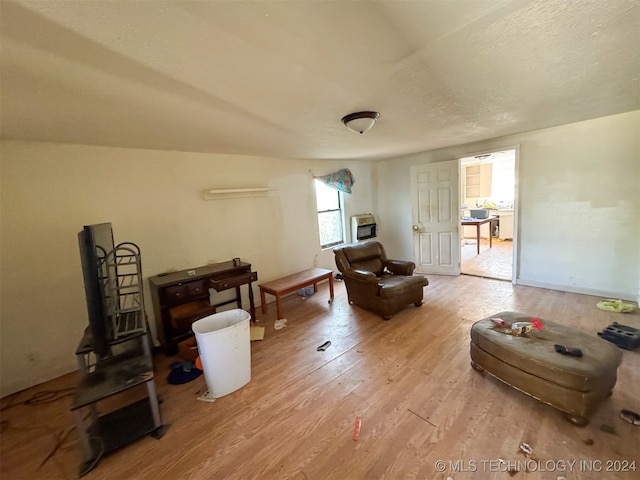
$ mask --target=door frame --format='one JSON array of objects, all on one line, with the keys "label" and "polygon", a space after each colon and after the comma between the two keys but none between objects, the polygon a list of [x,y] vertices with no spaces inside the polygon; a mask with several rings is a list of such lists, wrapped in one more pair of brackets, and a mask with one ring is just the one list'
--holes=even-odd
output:
[{"label": "door frame", "polygon": [[[520,244],[519,240],[520,234],[519,222],[520,204],[520,195],[519,191],[520,179],[520,171],[519,167],[520,155],[520,144],[498,147],[471,152],[457,156],[459,171],[459,197],[458,202],[461,206],[463,180],[461,159],[465,158],[510,150],[514,150],[515,154],[514,163],[514,193],[513,216],[512,262],[511,277],[511,284],[518,284],[520,269],[519,257],[520,259]],[[462,226],[459,224],[459,238],[462,238],[463,233]]]}]

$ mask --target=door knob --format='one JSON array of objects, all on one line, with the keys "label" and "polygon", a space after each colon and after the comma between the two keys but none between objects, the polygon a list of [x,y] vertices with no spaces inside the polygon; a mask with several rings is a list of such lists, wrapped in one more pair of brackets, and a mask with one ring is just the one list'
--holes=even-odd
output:
[{"label": "door knob", "polygon": [[417,231],[416,232],[420,230],[420,227],[417,225],[413,225],[413,231]]}]

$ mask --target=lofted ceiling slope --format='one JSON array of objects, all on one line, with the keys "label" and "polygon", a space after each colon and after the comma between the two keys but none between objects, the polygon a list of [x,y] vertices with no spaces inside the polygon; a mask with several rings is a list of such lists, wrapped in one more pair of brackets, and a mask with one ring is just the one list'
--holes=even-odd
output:
[{"label": "lofted ceiling slope", "polygon": [[[379,159],[481,140],[640,109],[640,0],[506,0],[334,1],[57,1],[0,1],[0,135],[6,139],[167,150],[255,155],[307,159]],[[361,136],[348,131],[339,120],[346,114],[361,110],[377,110],[381,117],[373,129]]]}]

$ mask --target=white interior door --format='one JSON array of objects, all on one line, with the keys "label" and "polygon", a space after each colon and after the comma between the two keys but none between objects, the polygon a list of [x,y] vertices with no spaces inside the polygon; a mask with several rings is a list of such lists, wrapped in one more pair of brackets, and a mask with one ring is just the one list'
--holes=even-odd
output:
[{"label": "white interior door", "polygon": [[414,259],[417,273],[456,275],[460,275],[460,256],[459,233],[460,220],[459,201],[459,163],[457,159],[449,161],[415,166],[411,166],[411,183]]}]

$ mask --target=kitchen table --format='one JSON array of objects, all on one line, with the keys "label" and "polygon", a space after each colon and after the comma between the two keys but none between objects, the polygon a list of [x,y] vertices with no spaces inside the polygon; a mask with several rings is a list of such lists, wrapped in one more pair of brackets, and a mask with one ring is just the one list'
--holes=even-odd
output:
[{"label": "kitchen table", "polygon": [[497,216],[491,216],[485,219],[475,219],[477,218],[463,219],[461,221],[461,226],[476,226],[477,250],[477,254],[480,254],[480,229],[481,225],[488,223],[490,227],[489,232],[489,244],[491,249],[492,245],[493,222],[499,219]]}]

